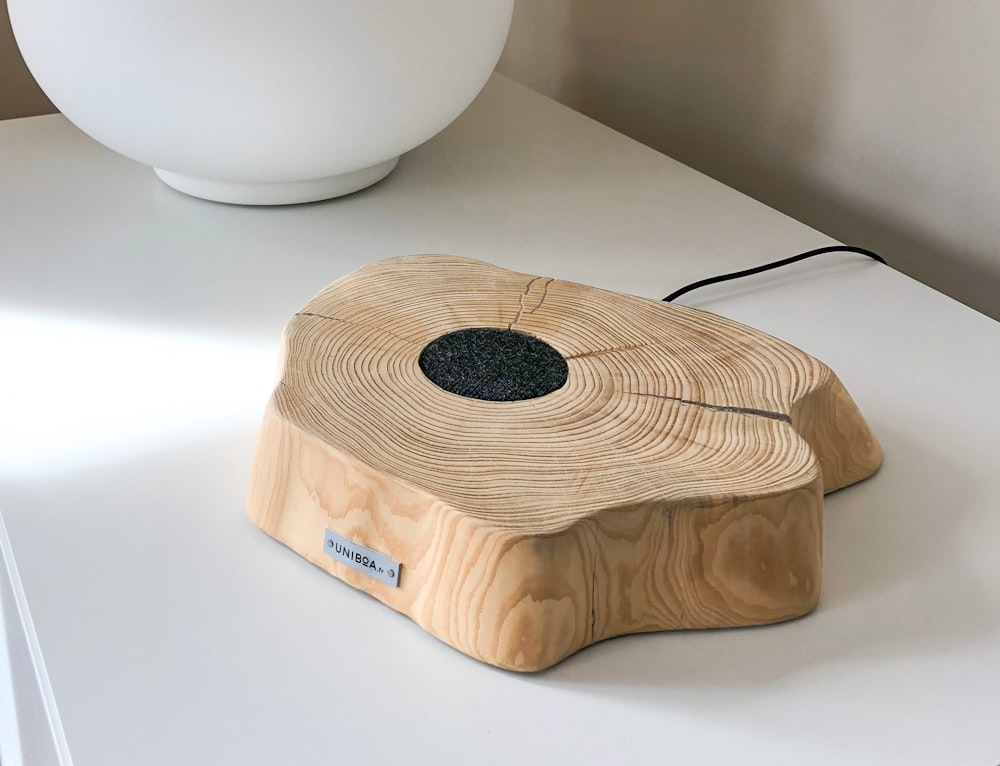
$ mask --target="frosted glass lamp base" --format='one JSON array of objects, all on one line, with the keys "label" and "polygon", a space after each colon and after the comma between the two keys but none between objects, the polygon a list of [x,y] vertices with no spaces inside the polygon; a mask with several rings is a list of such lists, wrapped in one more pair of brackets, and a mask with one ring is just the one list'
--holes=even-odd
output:
[{"label": "frosted glass lamp base", "polygon": [[169,186],[186,194],[204,199],[233,204],[258,205],[281,205],[311,202],[342,196],[365,188],[383,179],[395,168],[399,158],[395,157],[382,163],[345,174],[306,180],[271,183],[247,183],[220,181],[191,176],[155,168],[156,175]]}]

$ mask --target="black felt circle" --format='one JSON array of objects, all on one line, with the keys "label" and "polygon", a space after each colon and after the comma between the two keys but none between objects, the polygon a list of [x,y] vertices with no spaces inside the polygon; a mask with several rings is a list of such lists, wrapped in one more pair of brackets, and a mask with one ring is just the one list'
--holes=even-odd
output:
[{"label": "black felt circle", "polygon": [[434,383],[444,390],[466,397],[488,401],[518,401],[540,397],[557,390],[566,383],[568,376],[568,363],[553,347],[536,337],[516,331],[490,328],[470,328],[449,333],[435,339],[424,348],[419,358],[420,369]]}]

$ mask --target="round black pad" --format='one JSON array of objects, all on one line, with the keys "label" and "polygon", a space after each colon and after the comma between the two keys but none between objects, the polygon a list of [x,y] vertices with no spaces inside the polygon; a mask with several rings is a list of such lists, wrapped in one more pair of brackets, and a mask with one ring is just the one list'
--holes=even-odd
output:
[{"label": "round black pad", "polygon": [[568,379],[568,363],[553,347],[536,337],[516,331],[490,328],[470,328],[449,333],[435,339],[424,348],[419,358],[420,369],[434,383],[444,390],[466,397],[488,401],[517,401],[541,397],[562,387]]}]

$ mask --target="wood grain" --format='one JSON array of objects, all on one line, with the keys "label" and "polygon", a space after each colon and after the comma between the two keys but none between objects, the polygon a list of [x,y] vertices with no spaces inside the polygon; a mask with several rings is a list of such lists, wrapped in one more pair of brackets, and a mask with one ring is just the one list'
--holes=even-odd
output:
[{"label": "wood grain", "polygon": [[[439,639],[484,662],[515,670],[542,670],[595,641],[632,632],[771,623],[807,614],[818,603],[822,574],[822,494],[872,475],[882,458],[878,444],[841,383],[825,365],[786,343],[712,314],[447,256],[413,256],[377,262],[346,276],[319,293],[285,328],[281,376],[264,417],[248,500],[248,514],[260,528],[322,568],[407,615]],[[564,387],[537,399],[489,403],[452,394],[427,380],[416,363],[423,347],[445,333],[469,327],[511,328],[543,339],[566,357],[570,372]],[[332,560],[323,550],[326,528],[402,562],[398,589]]]}]

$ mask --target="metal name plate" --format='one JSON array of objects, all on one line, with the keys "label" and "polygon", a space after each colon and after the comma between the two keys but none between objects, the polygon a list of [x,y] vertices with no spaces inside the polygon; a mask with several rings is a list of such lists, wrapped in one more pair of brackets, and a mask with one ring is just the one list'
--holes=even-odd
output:
[{"label": "metal name plate", "polygon": [[326,528],[324,550],[328,555],[358,571],[366,574],[393,587],[398,587],[400,564],[391,559],[362,545],[348,539]]}]

